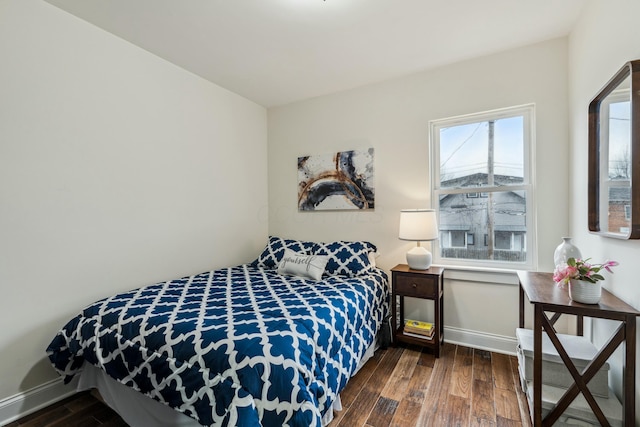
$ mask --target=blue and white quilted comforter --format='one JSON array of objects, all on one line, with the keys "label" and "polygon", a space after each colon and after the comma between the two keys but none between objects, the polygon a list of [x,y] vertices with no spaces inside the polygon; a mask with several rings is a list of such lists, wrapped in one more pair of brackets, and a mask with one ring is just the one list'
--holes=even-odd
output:
[{"label": "blue and white quilted comforter", "polygon": [[60,330],[46,350],[55,368],[68,381],[81,370],[85,361],[101,368],[113,378],[195,419],[204,426],[320,426],[322,418],[356,369],[365,351],[371,345],[388,309],[387,275],[377,268],[364,277],[331,276],[319,282],[278,275],[274,271],[242,265],[153,285],[110,297],[92,304]]}]

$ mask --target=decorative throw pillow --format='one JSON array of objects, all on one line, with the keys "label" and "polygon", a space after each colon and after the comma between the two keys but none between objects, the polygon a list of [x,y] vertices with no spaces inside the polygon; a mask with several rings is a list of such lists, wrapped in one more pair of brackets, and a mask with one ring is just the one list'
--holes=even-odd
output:
[{"label": "decorative throw pillow", "polygon": [[315,255],[310,255],[297,253],[289,249],[285,249],[284,255],[278,266],[277,273],[284,275],[292,275],[305,278],[308,278],[316,281],[321,279],[328,261],[329,256]]},{"label": "decorative throw pillow", "polygon": [[320,255],[327,255],[329,260],[325,269],[325,273],[329,275],[354,276],[362,275],[366,274],[375,267],[371,262],[369,254],[377,252],[376,246],[368,242],[364,241],[349,242],[347,241],[337,241],[330,243],[321,243],[317,244],[317,249],[314,253]]},{"label": "decorative throw pillow", "polygon": [[306,254],[311,254],[315,252],[316,248],[316,244],[313,242],[308,242],[296,240],[279,238],[280,237],[270,236],[267,245],[259,256],[251,265],[255,267],[260,267],[270,269],[275,269],[278,265],[284,255],[285,249],[289,249],[295,252]]}]

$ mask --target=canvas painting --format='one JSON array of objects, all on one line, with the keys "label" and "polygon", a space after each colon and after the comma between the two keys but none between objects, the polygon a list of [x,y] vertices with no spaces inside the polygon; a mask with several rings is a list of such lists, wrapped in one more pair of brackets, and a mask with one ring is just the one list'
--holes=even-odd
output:
[{"label": "canvas painting", "polygon": [[374,209],[374,149],[343,151],[330,154],[306,156],[298,158],[298,206],[300,211],[345,210],[369,210]]}]

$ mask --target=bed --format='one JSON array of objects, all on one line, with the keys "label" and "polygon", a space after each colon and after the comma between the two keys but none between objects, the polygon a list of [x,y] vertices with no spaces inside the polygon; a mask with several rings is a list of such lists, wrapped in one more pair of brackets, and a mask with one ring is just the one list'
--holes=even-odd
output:
[{"label": "bed", "polygon": [[[183,421],[205,426],[325,426],[339,402],[339,393],[375,347],[375,339],[388,313],[388,277],[371,259],[376,247],[368,242],[347,242],[315,243],[271,237],[265,249],[254,263],[230,267],[143,287],[96,301],[68,322],[56,335],[46,351],[52,364],[67,382],[79,374],[84,388],[94,386],[109,397],[104,399],[118,411],[139,396],[155,405],[164,404]],[[151,422],[123,416],[132,426]],[[119,396],[124,402],[111,401]],[[147,412],[158,414],[152,407]],[[127,390],[120,393],[117,387]]]}]

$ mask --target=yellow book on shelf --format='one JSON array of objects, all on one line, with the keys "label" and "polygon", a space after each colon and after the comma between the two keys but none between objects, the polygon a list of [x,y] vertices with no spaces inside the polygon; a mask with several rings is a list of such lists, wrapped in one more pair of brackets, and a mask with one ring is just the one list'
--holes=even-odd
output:
[{"label": "yellow book on shelf", "polygon": [[407,328],[415,330],[420,330],[426,332],[430,332],[433,328],[433,323],[414,320],[409,319],[405,319],[405,328]]}]

